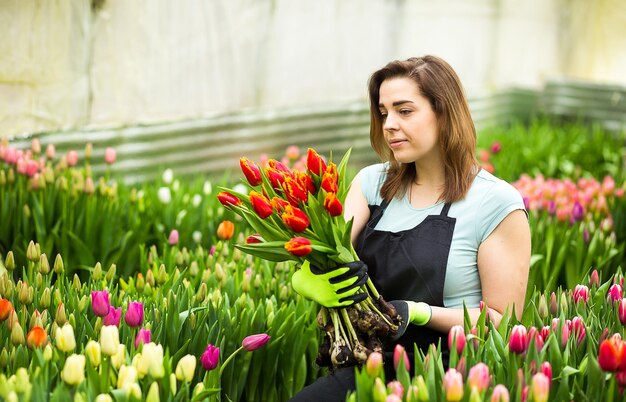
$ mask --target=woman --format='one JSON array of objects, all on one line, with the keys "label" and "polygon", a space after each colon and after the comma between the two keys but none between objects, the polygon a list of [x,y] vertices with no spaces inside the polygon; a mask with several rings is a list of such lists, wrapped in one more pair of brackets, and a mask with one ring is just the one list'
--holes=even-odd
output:
[{"label": "woman", "polygon": [[[512,186],[481,169],[475,159],[476,133],[458,76],[444,60],[431,55],[402,61],[393,61],[374,73],[369,80],[371,126],[370,139],[373,148],[385,162],[362,169],[353,181],[345,202],[345,219],[354,218],[352,236],[357,252],[378,290],[388,300],[398,300],[397,305],[403,305],[411,323],[398,341],[412,352],[414,342],[423,350],[442,339],[442,348],[447,348],[445,337],[452,326],[464,324],[463,303],[474,323],[480,314],[479,304],[481,300],[488,305],[490,317],[497,326],[507,309],[521,318],[528,277],[530,258],[530,231],[522,197]],[[294,400],[345,400],[346,391],[354,389],[354,369],[341,369],[305,388]]]}]

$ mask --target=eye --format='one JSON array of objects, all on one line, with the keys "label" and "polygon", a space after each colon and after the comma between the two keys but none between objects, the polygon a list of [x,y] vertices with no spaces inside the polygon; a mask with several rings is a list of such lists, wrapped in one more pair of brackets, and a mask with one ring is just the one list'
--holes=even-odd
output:
[{"label": "eye", "polygon": [[407,109],[402,109],[398,112],[402,115],[405,116],[409,115],[412,111],[413,110]]},{"label": "eye", "polygon": [[380,111],[381,119],[384,121],[387,117],[388,114],[386,112]]}]

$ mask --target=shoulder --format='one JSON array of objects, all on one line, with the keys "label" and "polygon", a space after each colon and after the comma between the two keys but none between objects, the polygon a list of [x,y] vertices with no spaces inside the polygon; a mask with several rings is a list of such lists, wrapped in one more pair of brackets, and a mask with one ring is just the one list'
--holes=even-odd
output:
[{"label": "shoulder", "polygon": [[381,187],[385,180],[388,168],[388,163],[380,163],[378,164],[370,165],[363,168],[358,172],[357,176],[360,182],[361,190],[367,200],[369,205],[379,205],[381,200],[379,192]]},{"label": "shoulder", "polygon": [[470,189],[471,195],[480,199],[480,204],[484,206],[489,205],[496,206],[506,204],[518,204],[523,208],[524,206],[522,197],[518,190],[509,183],[482,169],[481,169],[477,175]]}]

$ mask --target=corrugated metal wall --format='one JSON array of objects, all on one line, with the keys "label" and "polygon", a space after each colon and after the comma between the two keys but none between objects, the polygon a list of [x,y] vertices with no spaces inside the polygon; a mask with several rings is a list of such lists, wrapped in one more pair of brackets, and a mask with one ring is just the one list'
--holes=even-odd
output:
[{"label": "corrugated metal wall", "polygon": [[[115,147],[118,153],[118,160],[112,167],[112,172],[122,180],[130,184],[155,178],[165,168],[172,168],[177,175],[203,175],[215,177],[230,169],[236,169],[239,157],[244,155],[256,161],[262,152],[274,157],[281,157],[287,146],[313,147],[325,154],[332,150],[341,154],[350,147],[354,150],[350,161],[355,168],[378,160],[369,145],[369,118],[366,101],[314,108],[251,111],[197,120],[147,126],[139,126],[102,130],[43,133],[37,135],[43,144],[54,143],[60,153],[75,148],[81,156],[86,142],[93,143],[93,171],[104,172],[103,155],[105,146]],[[470,100],[470,107],[478,129],[517,120],[526,120],[538,112],[557,116],[588,119],[602,122],[608,129],[626,129],[626,87],[601,85],[568,81],[548,82],[543,92],[519,89],[510,90],[487,97]],[[31,138],[17,138],[10,141],[14,146],[27,147]]]}]

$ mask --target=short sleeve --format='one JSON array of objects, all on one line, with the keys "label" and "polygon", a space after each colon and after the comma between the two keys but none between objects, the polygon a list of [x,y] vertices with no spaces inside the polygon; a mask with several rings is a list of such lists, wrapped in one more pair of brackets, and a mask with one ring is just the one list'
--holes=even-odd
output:
[{"label": "short sleeve", "polygon": [[477,236],[481,243],[485,240],[502,221],[512,212],[519,209],[524,211],[527,215],[522,197],[518,190],[508,183],[498,179],[485,194],[480,206],[477,219]]},{"label": "short sleeve", "polygon": [[358,173],[361,185],[361,190],[369,205],[381,205],[382,199],[380,196],[380,189],[384,181],[386,175],[387,165],[382,163],[380,164],[371,165],[364,168]]}]

